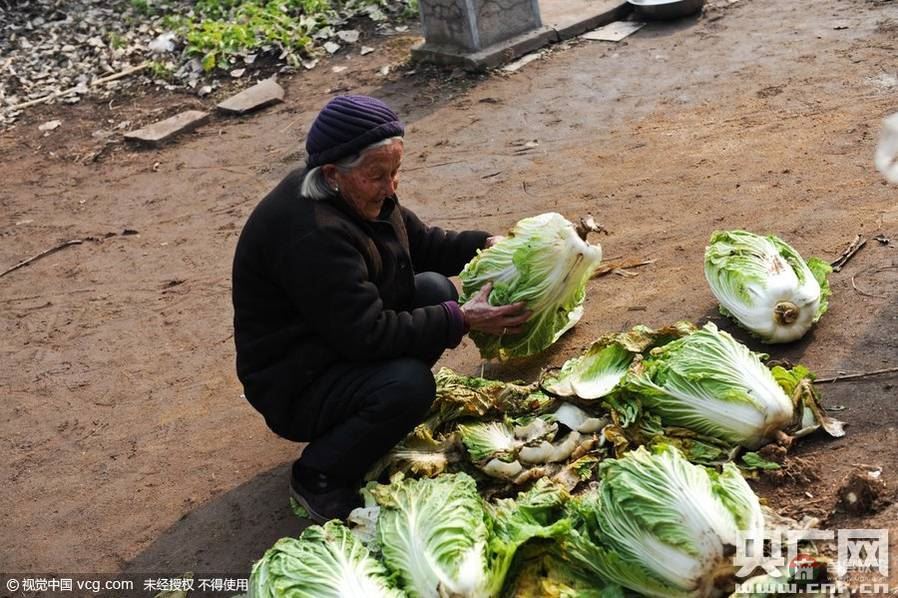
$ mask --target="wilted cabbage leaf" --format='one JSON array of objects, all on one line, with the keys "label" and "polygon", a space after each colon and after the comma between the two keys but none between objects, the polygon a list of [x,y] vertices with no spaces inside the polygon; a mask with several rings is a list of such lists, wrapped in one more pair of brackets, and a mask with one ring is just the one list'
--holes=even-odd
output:
[{"label": "wilted cabbage leaf", "polygon": [[253,566],[249,583],[249,597],[254,598],[279,598],[286,596],[301,598],[343,598],[347,596],[362,596],[376,598],[402,598],[404,593],[392,587],[386,568],[371,556],[369,552],[347,528],[337,521],[331,521],[322,526],[312,526],[305,529],[299,538],[282,538],[271,548]]},{"label": "wilted cabbage leaf", "polygon": [[490,567],[492,574],[489,595],[499,595],[503,587],[514,557],[520,547],[534,538],[559,538],[570,531],[570,520],[566,518],[565,506],[568,496],[565,490],[545,479],[540,479],[529,491],[518,494],[515,499],[500,499],[487,506],[491,524],[491,531],[489,543]]},{"label": "wilted cabbage leaf", "polygon": [[714,295],[720,303],[722,313],[733,318],[742,326],[767,343],[789,342],[801,338],[819,319],[827,309],[830,290],[826,277],[831,271],[829,264],[814,257],[806,261],[789,245],[774,235],[762,236],[741,230],[714,232],[705,251],[705,274]]},{"label": "wilted cabbage leaf", "polygon": [[547,213],[519,221],[504,240],[480,252],[464,269],[460,276],[462,284],[461,303],[467,302],[487,281],[494,284],[488,300],[493,305],[507,305],[524,301],[533,314],[522,333],[498,337],[475,331],[470,334],[484,358],[497,358],[523,357],[542,352],[579,321],[582,316],[587,283],[600,263],[602,255],[601,246],[587,243],[571,223],[558,213]]},{"label": "wilted cabbage leaf", "polygon": [[505,415],[514,416],[538,414],[550,409],[556,403],[555,399],[538,390],[538,384],[523,385],[463,375],[444,367],[439,370],[435,376],[436,386],[436,398],[424,423],[418,426],[415,434],[424,435],[433,435],[441,431],[450,423],[463,418],[480,418]]},{"label": "wilted cabbage leaf", "polygon": [[844,423],[827,415],[820,404],[820,397],[813,385],[814,375],[804,366],[798,365],[791,369],[787,369],[781,366],[776,366],[771,369],[771,373],[786,393],[792,399],[795,416],[789,432],[793,437],[802,437],[822,427],[828,434],[834,437],[844,437]]}]

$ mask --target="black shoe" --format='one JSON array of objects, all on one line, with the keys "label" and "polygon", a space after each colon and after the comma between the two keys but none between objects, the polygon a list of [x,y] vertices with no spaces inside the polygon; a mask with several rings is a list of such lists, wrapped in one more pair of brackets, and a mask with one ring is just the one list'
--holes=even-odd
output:
[{"label": "black shoe", "polygon": [[329,484],[326,477],[322,474],[317,474],[319,478],[318,482],[314,484],[302,483],[295,474],[291,475],[290,496],[307,511],[311,520],[320,524],[332,519],[345,520],[353,509],[363,506],[363,502],[357,488],[338,485]]}]

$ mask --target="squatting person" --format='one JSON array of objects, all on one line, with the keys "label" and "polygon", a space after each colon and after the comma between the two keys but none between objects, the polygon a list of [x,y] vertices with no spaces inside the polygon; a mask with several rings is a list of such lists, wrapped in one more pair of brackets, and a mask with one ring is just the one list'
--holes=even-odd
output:
[{"label": "squatting person", "polygon": [[367,96],[342,96],[332,99],[316,117],[306,138],[307,165],[287,175],[253,210],[239,238],[233,265],[233,294],[237,371],[248,399],[275,433],[290,440],[309,443],[291,469],[291,493],[316,521],[344,517],[359,504],[358,487],[366,471],[422,420],[436,395],[431,367],[447,348],[455,348],[470,329],[496,335],[519,332],[530,315],[523,303],[496,307],[487,303],[488,286],[462,306],[450,281],[477,252],[497,239],[482,231],[451,232],[427,225],[397,200],[396,191],[403,152],[404,127],[395,113],[381,101]]}]

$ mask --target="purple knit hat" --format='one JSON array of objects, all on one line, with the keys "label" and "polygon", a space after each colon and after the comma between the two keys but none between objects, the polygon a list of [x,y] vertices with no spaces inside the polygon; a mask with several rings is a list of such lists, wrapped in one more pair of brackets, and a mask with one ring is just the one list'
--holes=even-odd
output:
[{"label": "purple knit hat", "polygon": [[358,152],[369,145],[391,137],[404,135],[404,127],[398,116],[384,103],[372,97],[360,95],[348,95],[333,97],[317,116],[311,127],[306,140],[307,166],[311,168],[334,162]]}]

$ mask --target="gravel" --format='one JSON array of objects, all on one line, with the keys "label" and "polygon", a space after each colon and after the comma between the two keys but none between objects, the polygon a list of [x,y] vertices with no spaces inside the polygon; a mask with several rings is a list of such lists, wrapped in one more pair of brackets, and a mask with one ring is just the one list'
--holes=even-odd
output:
[{"label": "gravel", "polygon": [[[266,48],[246,52],[241,63],[231,65],[228,70],[205,73],[199,59],[183,54],[183,40],[165,27],[164,14],[188,14],[192,6],[190,0],[169,0],[169,4],[150,1],[153,15],[142,14],[137,7],[144,3],[133,0],[0,0],[0,127],[10,125],[28,108],[20,105],[49,96],[50,102],[77,103],[87,96],[105,100],[125,90],[150,85],[170,90],[184,89],[202,97],[218,86],[218,79],[249,78],[258,56],[267,55],[278,60],[278,50]],[[389,32],[394,18],[371,6],[361,7],[350,0],[335,21],[317,31],[314,36],[316,46],[298,67],[314,68],[320,56],[348,49],[360,40],[360,32],[345,26],[349,18],[363,15],[376,24],[379,33]],[[281,72],[294,69],[281,61]],[[170,74],[163,78],[158,75],[161,69]]]},{"label": "gravel", "polygon": [[150,21],[135,14],[130,3],[101,0],[24,0],[9,3],[0,1],[0,124],[10,124],[21,112],[16,106],[48,95],[71,91],[56,100],[67,103],[76,103],[89,92],[103,99],[122,89],[146,82],[147,77],[120,79],[91,89],[91,82],[121,72],[144,62],[150,52],[147,46],[164,31]]}]

